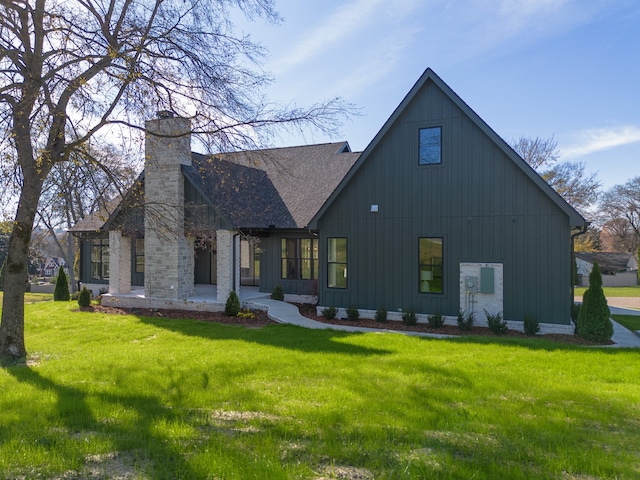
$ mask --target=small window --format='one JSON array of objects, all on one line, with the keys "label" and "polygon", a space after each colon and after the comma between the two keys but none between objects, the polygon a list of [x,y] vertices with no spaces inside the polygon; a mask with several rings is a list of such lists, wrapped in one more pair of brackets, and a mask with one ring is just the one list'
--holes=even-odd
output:
[{"label": "small window", "polygon": [[318,265],[318,239],[283,238],[281,242],[281,278],[286,279],[301,279],[306,280],[317,279]]},{"label": "small window", "polygon": [[91,241],[91,278],[97,280],[105,280],[109,279],[109,246],[108,239],[96,239]]},{"label": "small window", "polygon": [[145,268],[144,245],[144,238],[135,238],[135,273],[144,273]]},{"label": "small window", "polygon": [[419,292],[424,293],[443,293],[443,238],[419,238]]},{"label": "small window", "polygon": [[441,127],[434,127],[430,128],[423,128],[419,130],[419,161],[420,165],[437,164],[441,164]]},{"label": "small window", "polygon": [[327,257],[328,261],[328,288],[347,288],[347,238],[328,238],[328,253]]}]

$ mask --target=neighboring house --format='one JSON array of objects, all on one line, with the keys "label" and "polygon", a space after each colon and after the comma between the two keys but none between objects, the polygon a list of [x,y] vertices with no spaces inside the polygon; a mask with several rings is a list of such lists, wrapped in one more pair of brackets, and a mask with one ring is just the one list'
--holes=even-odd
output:
[{"label": "neighboring house", "polygon": [[47,257],[44,262],[45,263],[40,264],[38,271],[38,275],[42,277],[52,277],[57,275],[60,267],[62,266],[65,272],[68,273],[68,269],[63,258],[57,257]]},{"label": "neighboring house", "polygon": [[602,276],[603,286],[613,287],[618,286],[635,286],[638,282],[638,263],[635,255],[630,253],[620,252],[575,252],[576,259],[577,271],[581,278],[581,283],[584,287],[589,285],[588,277],[593,267],[594,261],[598,263]]},{"label": "neighboring house", "polygon": [[267,293],[280,284],[286,294],[316,294],[320,306],[353,307],[372,312],[382,306],[392,313],[400,309],[454,316],[463,311],[484,319],[483,310],[502,312],[507,320],[523,321],[525,314],[547,323],[570,325],[572,236],[586,230],[584,218],[570,206],[432,71],[428,68],[362,154],[352,153],[347,142],[206,156],[190,152],[189,121],[163,112],[160,118],[147,122],[146,167],[138,182],[107,220],[75,231],[82,232],[81,282],[109,285],[109,292],[122,304],[139,285],[148,304],[182,305],[194,293],[194,284],[216,283],[218,300],[223,303],[230,291],[248,283]]}]

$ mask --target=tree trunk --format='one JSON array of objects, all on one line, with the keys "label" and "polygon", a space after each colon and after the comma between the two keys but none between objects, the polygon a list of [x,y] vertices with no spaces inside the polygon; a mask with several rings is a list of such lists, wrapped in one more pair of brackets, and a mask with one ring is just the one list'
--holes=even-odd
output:
[{"label": "tree trunk", "polygon": [[43,181],[26,174],[9,242],[6,262],[5,285],[0,326],[0,361],[16,362],[26,358],[26,351],[24,339],[24,296],[28,279],[28,256],[30,240],[38,203]]}]

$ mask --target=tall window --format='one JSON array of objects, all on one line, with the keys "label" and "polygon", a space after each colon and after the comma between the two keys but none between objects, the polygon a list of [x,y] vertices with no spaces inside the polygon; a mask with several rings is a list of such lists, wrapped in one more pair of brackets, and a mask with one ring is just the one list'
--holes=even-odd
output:
[{"label": "tall window", "polygon": [[347,239],[338,237],[337,238],[328,238],[328,253],[327,257],[328,261],[328,288],[347,288]]},{"label": "tall window", "polygon": [[441,127],[432,127],[430,128],[423,128],[419,130],[419,162],[421,165],[436,164],[441,164],[441,135],[442,131]]},{"label": "tall window", "polygon": [[419,291],[423,293],[443,293],[443,238],[419,238]]},{"label": "tall window", "polygon": [[98,280],[105,280],[109,279],[109,246],[108,239],[93,239],[91,242],[91,278]]},{"label": "tall window", "polygon": [[286,279],[305,279],[303,280],[317,279],[318,265],[318,239],[287,238],[283,238],[281,242],[281,255],[282,265],[281,278]]},{"label": "tall window", "polygon": [[135,238],[135,273],[144,273],[145,269],[144,244],[144,238]]}]

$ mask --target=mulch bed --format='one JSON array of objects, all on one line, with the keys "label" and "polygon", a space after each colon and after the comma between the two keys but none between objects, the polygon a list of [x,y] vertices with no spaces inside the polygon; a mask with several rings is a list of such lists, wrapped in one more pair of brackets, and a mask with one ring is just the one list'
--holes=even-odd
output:
[{"label": "mulch bed", "polygon": [[[378,322],[372,319],[360,319],[354,322],[341,319],[335,319],[329,320],[316,314],[315,305],[305,304],[296,304],[303,316],[326,324],[343,325],[393,331],[403,331],[440,334],[455,336],[477,336],[530,338],[520,331],[508,330],[504,335],[496,335],[485,327],[474,326],[471,331],[461,331],[457,326],[445,325],[437,329],[431,328],[428,324],[420,323],[413,326],[406,325],[399,321]],[[94,305],[89,307],[80,308],[81,311],[91,311],[112,314],[130,314],[148,317],[157,317],[175,319],[187,318],[202,321],[241,326],[249,328],[261,328],[267,325],[279,323],[270,319],[265,311],[251,310],[255,318],[230,317],[221,312],[209,312],[205,311],[126,308],[110,307],[99,305]],[[556,334],[535,335],[535,337],[551,341],[576,345],[593,346],[614,344],[613,342],[601,343],[592,342],[576,335]]]}]

